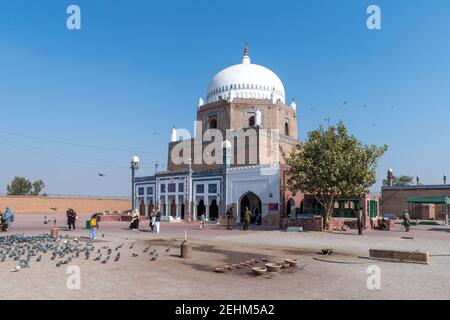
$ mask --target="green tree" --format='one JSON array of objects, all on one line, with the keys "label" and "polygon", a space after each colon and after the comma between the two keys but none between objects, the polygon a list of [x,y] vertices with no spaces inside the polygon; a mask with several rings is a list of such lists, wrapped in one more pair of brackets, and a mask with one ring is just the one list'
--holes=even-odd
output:
[{"label": "green tree", "polygon": [[289,180],[288,178],[288,186],[294,193],[299,191],[313,195],[316,200],[324,209],[324,228],[328,230],[335,202],[340,197],[348,198],[360,196],[368,191],[369,187],[376,182],[376,168],[378,160],[387,150],[387,146],[378,147],[374,145],[368,146],[361,143],[354,135],[349,135],[344,124],[340,122],[337,126],[329,126],[326,130],[322,125],[318,129],[308,133],[308,139],[293,151],[287,160]]},{"label": "green tree", "polygon": [[33,190],[30,193],[30,195],[38,196],[42,190],[45,186],[44,182],[42,180],[38,180],[32,183]]},{"label": "green tree", "polygon": [[21,177],[15,177],[11,183],[7,185],[7,194],[10,195],[33,195],[37,196],[42,190],[45,186],[44,182],[42,180],[38,180],[32,183],[28,179]]},{"label": "green tree", "polygon": [[[399,177],[395,177],[394,175],[392,185],[395,186],[408,186],[413,184],[414,182],[414,177],[411,176],[401,175]],[[388,186],[388,180],[386,179],[383,180],[383,185],[386,186]]]}]

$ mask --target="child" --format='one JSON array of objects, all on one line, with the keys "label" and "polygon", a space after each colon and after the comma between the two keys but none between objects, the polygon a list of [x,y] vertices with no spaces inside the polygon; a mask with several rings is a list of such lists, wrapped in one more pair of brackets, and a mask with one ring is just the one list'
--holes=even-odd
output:
[{"label": "child", "polygon": [[98,227],[97,219],[96,218],[94,214],[91,218],[90,223],[90,233],[89,238],[92,239],[96,239],[96,231]]}]

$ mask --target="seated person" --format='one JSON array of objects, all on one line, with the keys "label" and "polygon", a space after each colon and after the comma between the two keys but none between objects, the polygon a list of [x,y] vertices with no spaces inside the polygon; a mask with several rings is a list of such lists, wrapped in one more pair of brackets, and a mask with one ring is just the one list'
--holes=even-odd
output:
[{"label": "seated person", "polygon": [[386,220],[385,218],[381,218],[383,219],[380,221],[379,229],[383,231],[389,231],[390,229],[390,225],[389,220]]}]

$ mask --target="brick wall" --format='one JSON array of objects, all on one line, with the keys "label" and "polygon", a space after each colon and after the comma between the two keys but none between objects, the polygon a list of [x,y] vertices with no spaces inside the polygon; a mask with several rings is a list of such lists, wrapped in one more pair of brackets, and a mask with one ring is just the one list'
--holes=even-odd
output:
[{"label": "brick wall", "polygon": [[[450,186],[443,186],[445,185],[440,186],[430,187],[424,186],[401,188],[382,188],[382,198],[381,209],[383,214],[388,213],[394,214],[401,217],[403,210],[408,210],[412,209],[408,206],[407,199],[410,197],[425,197],[442,196],[446,196],[450,197]],[[444,220],[444,207],[440,205],[435,205],[435,216],[437,220]]]},{"label": "brick wall", "polygon": [[280,228],[287,228],[288,226],[301,227],[306,231],[323,231],[323,220],[321,216],[315,216],[310,218],[308,217],[292,219],[288,218],[281,218],[280,221]]},{"label": "brick wall", "polygon": [[50,208],[57,208],[56,213],[64,214],[68,208],[72,208],[79,213],[91,213],[109,211],[114,211],[121,212],[130,210],[131,206],[131,201],[127,199],[89,198],[73,197],[51,197],[53,196],[43,197],[17,196],[0,196],[0,210],[4,211],[6,207],[10,207],[13,211],[13,213],[31,213],[46,214],[55,212]]}]

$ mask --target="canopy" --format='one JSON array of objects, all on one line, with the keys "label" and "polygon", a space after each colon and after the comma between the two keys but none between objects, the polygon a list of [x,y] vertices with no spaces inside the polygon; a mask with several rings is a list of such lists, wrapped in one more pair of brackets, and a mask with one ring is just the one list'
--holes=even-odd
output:
[{"label": "canopy", "polygon": [[445,204],[450,205],[450,197],[444,196],[435,196],[433,197],[409,197],[407,200],[408,203],[421,204]]}]

